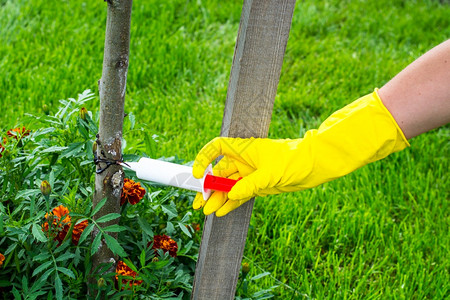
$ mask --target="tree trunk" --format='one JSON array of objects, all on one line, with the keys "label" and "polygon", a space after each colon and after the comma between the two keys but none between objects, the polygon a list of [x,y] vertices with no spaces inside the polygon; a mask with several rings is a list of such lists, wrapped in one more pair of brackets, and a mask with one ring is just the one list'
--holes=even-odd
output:
[{"label": "tree trunk", "polygon": [[[122,154],[121,148],[124,113],[124,101],[129,59],[129,52],[130,30],[132,0],[108,0],[107,18],[102,76],[98,83],[100,99],[100,113],[99,130],[97,138],[97,158],[110,161],[116,161],[121,160]],[[95,184],[95,192],[93,202],[94,208],[102,199],[107,198],[106,203],[95,216],[96,219],[108,214],[120,212],[120,200],[123,184],[124,173],[119,165],[112,164],[108,167],[104,162],[97,165],[97,170],[105,169],[96,175]],[[114,272],[117,258],[107,246],[103,237],[98,250],[92,257],[92,268],[91,275],[96,273],[96,269],[104,263],[112,263],[107,272]],[[90,294],[95,296],[96,278],[92,275],[90,281]],[[104,227],[118,223],[119,219],[100,224]],[[92,233],[92,239],[99,233],[96,228]],[[117,238],[117,234],[112,237]]]}]

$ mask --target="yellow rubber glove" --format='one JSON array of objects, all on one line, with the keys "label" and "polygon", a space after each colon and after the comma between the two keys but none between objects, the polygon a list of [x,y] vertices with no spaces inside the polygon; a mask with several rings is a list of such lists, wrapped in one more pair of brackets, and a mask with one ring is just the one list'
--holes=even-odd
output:
[{"label": "yellow rubber glove", "polygon": [[215,138],[203,147],[196,157],[193,167],[193,176],[199,179],[203,176],[205,169],[213,160],[223,154],[223,157],[213,170],[215,175],[236,179],[243,176],[236,184],[229,193],[214,192],[208,201],[204,201],[200,192],[196,197],[193,204],[194,209],[204,208],[205,215],[216,211],[216,217],[225,215],[253,197],[307,189],[343,176],[367,164],[381,159],[394,152],[399,151],[410,145],[390,112],[384,106],[376,91],[359,99],[334,113],[323,122],[317,130],[311,130],[306,133],[303,139],[286,139],[280,140],[253,138],[246,139],[234,138]]}]

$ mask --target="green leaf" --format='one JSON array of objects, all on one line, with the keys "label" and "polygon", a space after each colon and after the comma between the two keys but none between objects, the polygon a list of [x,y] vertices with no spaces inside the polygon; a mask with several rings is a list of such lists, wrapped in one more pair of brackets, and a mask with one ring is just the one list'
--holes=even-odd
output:
[{"label": "green leaf", "polygon": [[25,189],[27,190],[22,190],[17,193],[15,199],[28,199],[30,197],[38,194],[41,193],[40,189]]},{"label": "green leaf", "polygon": [[34,276],[41,272],[45,270],[51,265],[52,265],[53,261],[48,261],[42,264],[38,267],[36,268],[32,274],[32,276]]},{"label": "green leaf", "polygon": [[75,157],[79,154],[82,153],[84,154],[83,148],[84,146],[84,142],[77,142],[69,145],[62,153],[60,157],[62,158],[67,157]]},{"label": "green leaf", "polygon": [[170,260],[162,260],[154,262],[151,262],[149,266],[151,267],[149,268],[156,270],[164,268],[166,266],[172,262],[172,260],[168,259]]},{"label": "green leaf", "polygon": [[113,253],[118,255],[122,257],[126,257],[127,255],[123,248],[117,241],[117,240],[107,234],[104,235],[106,243],[108,247]]},{"label": "green leaf", "polygon": [[75,258],[75,254],[71,253],[67,253],[67,252],[63,254],[57,258],[56,259],[57,262],[62,261],[68,260],[73,258],[74,256]]},{"label": "green leaf", "polygon": [[23,276],[22,279],[22,289],[26,295],[27,293],[28,295],[28,281],[26,276]]},{"label": "green leaf", "polygon": [[86,121],[88,122],[86,122],[88,129],[89,127],[90,132],[94,133],[94,134],[98,132],[98,128],[97,125],[92,119],[89,115],[86,115]]},{"label": "green leaf", "polygon": [[83,243],[84,240],[89,236],[92,231],[94,227],[94,223],[92,223],[88,225],[84,230],[81,235],[79,240],[79,244]]},{"label": "green leaf", "polygon": [[29,295],[29,299],[40,299],[39,295],[40,296],[47,294],[47,292],[45,291],[36,291],[30,294]]},{"label": "green leaf", "polygon": [[35,203],[36,197],[31,197],[29,211],[30,209],[30,216],[34,216],[35,215],[34,210],[35,212]]},{"label": "green leaf", "polygon": [[47,252],[44,252],[38,255],[33,257],[33,261],[42,261],[46,260],[52,256]]},{"label": "green leaf", "polygon": [[92,255],[96,253],[99,249],[100,244],[101,240],[102,234],[103,233],[99,232],[98,233],[94,239],[92,244],[91,247],[91,253]]},{"label": "green leaf", "polygon": [[145,147],[146,151],[149,156],[150,157],[154,157],[156,154],[158,146],[156,141],[155,140],[154,136],[148,136],[150,135],[146,132],[144,132],[144,139]]},{"label": "green leaf", "polygon": [[72,271],[69,269],[62,267],[57,267],[57,270],[62,273],[73,279],[75,279],[75,275],[74,275],[73,271]]},{"label": "green leaf", "polygon": [[255,276],[250,279],[251,281],[259,279],[266,276],[270,275],[270,272],[265,272],[260,274],[259,274]]},{"label": "green leaf", "polygon": [[161,205],[163,212],[167,214],[169,218],[169,220],[173,218],[178,216],[178,214],[176,208],[170,205]]},{"label": "green leaf", "polygon": [[190,249],[191,249],[194,242],[192,241],[194,240],[190,240],[183,248],[182,251],[179,252],[180,255],[188,253]]},{"label": "green leaf", "polygon": [[[42,293],[38,295],[42,295],[46,293],[45,291],[41,291],[42,288],[45,283],[45,281],[40,280],[36,280],[32,286],[30,290],[30,292],[35,294]],[[29,298],[33,299],[32,297]],[[39,297],[34,298],[35,299]],[[39,292],[36,292],[37,291]]]},{"label": "green leaf", "polygon": [[121,215],[118,213],[110,213],[101,217],[96,220],[97,223],[102,223],[106,222],[119,218]]},{"label": "green leaf", "polygon": [[142,250],[140,254],[140,258],[139,256],[141,267],[144,267],[146,263],[146,253],[145,248],[143,249]]},{"label": "green leaf", "polygon": [[47,238],[44,234],[41,227],[39,226],[35,223],[33,223],[32,228],[32,233],[35,239],[36,239],[41,242],[47,242],[48,239]]},{"label": "green leaf", "polygon": [[75,256],[73,260],[73,264],[77,267],[81,259],[80,248],[81,247],[77,247],[75,251]]},{"label": "green leaf", "polygon": [[57,247],[53,254],[57,254],[62,252],[66,250],[68,247],[72,245],[72,241],[69,239],[67,239],[64,243]]},{"label": "green leaf", "polygon": [[56,297],[58,300],[62,300],[63,298],[63,292],[62,283],[60,278],[56,273],[55,280],[55,285]]},{"label": "green leaf", "polygon": [[103,227],[103,231],[108,232],[119,232],[127,230],[127,228],[123,226],[117,225],[119,224],[116,224],[108,226],[104,228]]},{"label": "green leaf", "polygon": [[52,268],[48,270],[39,278],[40,281],[45,282],[47,279],[55,270],[56,269]]},{"label": "green leaf", "polygon": [[32,133],[32,137],[34,138],[38,137],[42,135],[47,135],[54,132],[56,129],[53,127],[47,127],[49,128],[39,129],[37,130]]},{"label": "green leaf", "polygon": [[190,217],[192,214],[190,211],[185,214],[180,222],[185,223],[187,223],[188,222]]},{"label": "green leaf", "polygon": [[85,215],[85,214],[78,213],[72,212],[69,213],[69,214],[71,217],[82,218],[77,220],[77,224],[78,224],[84,221],[85,220],[87,220],[86,216]]},{"label": "green leaf", "polygon": [[128,113],[128,118],[130,121],[130,130],[133,130],[135,126],[135,117],[133,113],[131,112]]},{"label": "green leaf", "polygon": [[137,220],[139,225],[143,231],[151,237],[155,236],[152,230],[151,225],[144,219],[138,216]]},{"label": "green leaf", "polygon": [[172,222],[167,222],[166,224],[166,228],[165,228],[168,235],[171,235],[175,232],[175,228]]},{"label": "green leaf", "polygon": [[49,179],[48,181],[51,187],[54,187],[55,185],[55,173],[53,169],[52,169],[49,175]]},{"label": "green leaf", "polygon": [[77,120],[77,127],[79,131],[83,137],[85,139],[89,139],[89,134],[87,129],[85,128],[89,125],[85,121],[79,118]]},{"label": "green leaf", "polygon": [[5,256],[12,252],[17,247],[18,243],[12,243],[7,249],[4,254]]},{"label": "green leaf", "polygon": [[13,294],[16,300],[21,300],[22,298],[20,295],[20,294],[15,287],[14,287],[12,291]]},{"label": "green leaf", "polygon": [[47,148],[41,151],[41,153],[56,153],[61,152],[67,149],[67,147],[53,146],[48,148]]},{"label": "green leaf", "polygon": [[179,224],[178,222],[178,226],[183,232],[184,233],[191,238],[192,238],[192,236],[185,224],[184,224],[180,222]]},{"label": "green leaf", "polygon": [[97,204],[92,212],[91,216],[93,216],[103,207],[107,200],[106,196],[105,198],[104,198]]},{"label": "green leaf", "polygon": [[132,261],[127,258],[123,258],[123,260],[127,266],[135,272],[139,272],[138,271],[136,267]]},{"label": "green leaf", "polygon": [[94,158],[93,151],[92,152],[93,146],[93,142],[89,140],[87,140],[86,142],[85,140],[85,145],[84,147],[86,155],[87,161],[87,163],[91,163],[91,165]]}]

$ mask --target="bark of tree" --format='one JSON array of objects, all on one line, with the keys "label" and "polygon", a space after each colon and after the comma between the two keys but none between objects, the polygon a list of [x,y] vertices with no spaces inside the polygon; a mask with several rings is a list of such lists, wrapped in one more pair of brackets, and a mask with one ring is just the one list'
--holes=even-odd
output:
[{"label": "bark of tree", "polygon": [[[124,102],[129,59],[130,28],[131,18],[132,0],[108,0],[107,18],[102,76],[98,83],[100,99],[100,113],[99,130],[97,140],[97,157],[113,161],[120,160],[122,155],[121,147],[122,143],[122,130],[124,115]],[[119,165],[111,165],[101,173],[96,175],[95,184],[95,192],[93,202],[94,208],[102,199],[107,198],[106,203],[96,215],[95,219],[108,214],[120,212],[120,200],[123,184],[123,171]],[[92,266],[91,275],[95,275],[99,266],[110,263],[110,267],[107,272],[114,272],[117,258],[107,246],[103,238],[98,250],[92,257]],[[90,286],[89,290],[90,295],[96,295],[97,280],[96,276],[90,276]],[[119,219],[100,224],[104,227],[118,223]],[[96,169],[104,168],[106,164],[100,163]],[[98,230],[93,230],[92,239],[98,234]],[[112,236],[117,239],[117,234]]]}]

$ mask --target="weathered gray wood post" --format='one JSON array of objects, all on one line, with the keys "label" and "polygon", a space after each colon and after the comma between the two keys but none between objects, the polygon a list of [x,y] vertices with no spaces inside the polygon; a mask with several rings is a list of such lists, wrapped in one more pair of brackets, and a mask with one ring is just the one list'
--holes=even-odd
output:
[{"label": "weathered gray wood post", "polygon": [[[221,132],[221,136],[236,137],[267,137],[273,106],[290,29],[295,4],[295,0],[245,0],[243,7],[230,77]],[[233,299],[236,291],[236,287],[249,224],[253,206],[253,199],[226,216],[219,218],[212,215],[206,217],[193,286],[192,299],[216,300]]]}]

